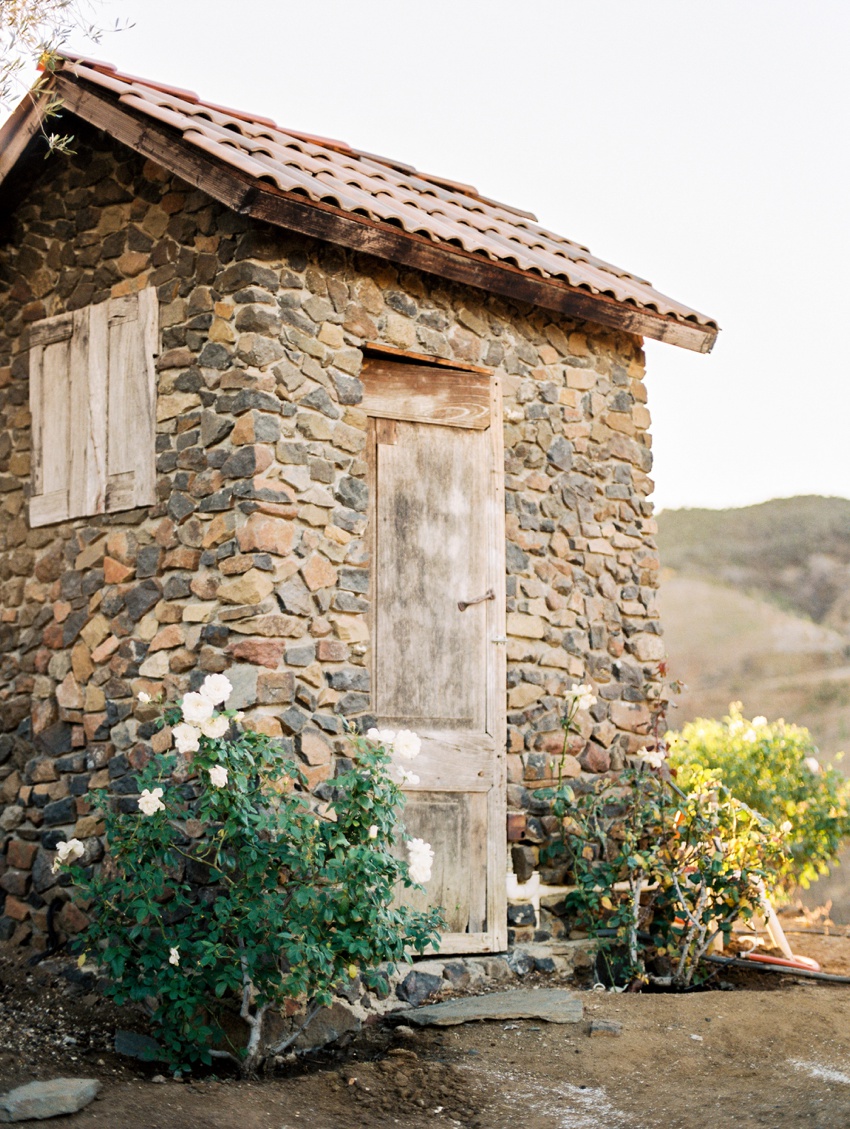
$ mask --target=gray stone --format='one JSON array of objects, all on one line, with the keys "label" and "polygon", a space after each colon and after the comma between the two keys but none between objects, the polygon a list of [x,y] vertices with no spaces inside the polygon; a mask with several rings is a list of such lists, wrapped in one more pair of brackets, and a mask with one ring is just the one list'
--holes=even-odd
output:
[{"label": "gray stone", "polygon": [[160,1060],[162,1056],[161,1048],[158,1042],[150,1036],[126,1030],[117,1030],[114,1039],[114,1048],[116,1053],[147,1062]]},{"label": "gray stone", "polygon": [[622,1033],[622,1025],[618,1022],[601,1019],[597,1019],[590,1022],[588,1035],[591,1037],[619,1037]]},{"label": "gray stone", "polygon": [[409,1024],[447,1026],[482,1020],[536,1019],[559,1024],[580,1022],[583,1017],[583,1004],[575,993],[562,989],[517,989],[447,1001],[397,1013],[399,1019]]},{"label": "gray stone", "polygon": [[446,986],[442,976],[414,970],[410,972],[396,989],[396,993],[399,999],[406,1001],[416,1007],[425,1000],[441,991]]},{"label": "gray stone", "polygon": [[77,1112],[94,1100],[101,1088],[101,1083],[95,1079],[57,1078],[47,1081],[35,1081],[19,1087],[0,1097],[0,1122],[10,1123],[36,1119],[44,1119]]},{"label": "gray stone", "polygon": [[341,1003],[337,1002],[327,1008],[321,1009],[301,1033],[293,1045],[295,1050],[309,1050],[337,1042],[345,1036],[357,1033],[361,1027],[360,1021],[350,1009]]},{"label": "gray stone", "polygon": [[257,699],[258,669],[251,664],[236,664],[227,671],[227,676],[233,686],[233,690],[227,702],[227,709],[244,709],[255,704]]}]

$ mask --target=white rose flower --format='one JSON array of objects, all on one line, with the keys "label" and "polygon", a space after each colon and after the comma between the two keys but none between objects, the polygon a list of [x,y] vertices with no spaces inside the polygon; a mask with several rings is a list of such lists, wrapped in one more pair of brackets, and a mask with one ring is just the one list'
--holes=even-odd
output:
[{"label": "white rose flower", "polygon": [[210,674],[205,679],[200,689],[199,693],[214,705],[219,705],[225,703],[231,694],[233,689],[232,684],[224,674]]},{"label": "white rose flower", "polygon": [[179,947],[171,947],[169,955],[169,964],[176,966],[178,966],[180,962]]},{"label": "white rose flower", "polygon": [[567,696],[573,699],[576,703],[579,710],[589,710],[597,701],[597,697],[592,693],[593,687],[589,684],[574,684],[568,692]]},{"label": "white rose flower", "polygon": [[183,722],[175,726],[172,731],[172,735],[174,739],[175,746],[181,754],[198,751],[199,747],[199,741],[201,734],[201,729]]},{"label": "white rose flower", "polygon": [[654,769],[659,769],[662,765],[664,761],[664,754],[660,751],[650,751],[645,748],[635,754],[635,759],[644,764]]},{"label": "white rose flower", "polygon": [[140,691],[137,697],[139,702],[144,705],[150,703],[152,699],[150,694],[143,691]]},{"label": "white rose flower", "polygon": [[181,707],[184,720],[191,724],[199,724],[209,719],[213,715],[214,706],[210,699],[197,692],[186,693],[182,700]]},{"label": "white rose flower", "polygon": [[161,800],[163,794],[163,790],[160,786],[152,790],[144,789],[141,794],[138,802],[139,810],[146,816],[150,816],[161,810],[164,810],[165,806]]},{"label": "white rose flower", "polygon": [[424,885],[430,880],[434,856],[434,852],[430,845],[420,838],[413,838],[406,842],[410,878],[415,883]]},{"label": "white rose flower", "polygon": [[226,786],[228,782],[228,771],[223,765],[215,765],[210,768],[209,774],[210,783],[217,788],[221,788]]},{"label": "white rose flower", "polygon": [[368,739],[372,740],[373,742],[385,745],[392,745],[396,736],[395,731],[386,729],[382,730],[373,727],[368,730],[366,735]]},{"label": "white rose flower", "polygon": [[757,716],[752,719],[752,724],[754,728],[759,728],[767,725],[767,721],[766,717],[762,716]]},{"label": "white rose flower", "polygon": [[205,722],[201,723],[200,728],[201,732],[205,737],[213,739],[223,737],[229,729],[230,722],[228,718],[222,715],[217,715]]},{"label": "white rose flower", "polygon": [[373,840],[377,838],[378,834],[378,829],[377,825],[371,825],[368,830],[368,838]]},{"label": "white rose flower", "polygon": [[410,772],[401,766],[397,766],[400,777],[400,781],[403,785],[405,784],[416,785],[420,783],[420,778],[417,774]]},{"label": "white rose flower", "polygon": [[812,774],[817,775],[821,772],[821,766],[816,758],[811,756],[805,758],[803,762],[805,766]]},{"label": "white rose flower", "polygon": [[78,838],[72,838],[70,841],[58,843],[56,847],[56,857],[53,862],[52,869],[53,873],[56,873],[62,865],[69,864],[84,854],[85,850],[84,844]]},{"label": "white rose flower", "polygon": [[393,752],[404,759],[411,760],[418,756],[421,749],[421,741],[419,737],[416,733],[409,730],[401,730],[396,733],[392,742]]}]

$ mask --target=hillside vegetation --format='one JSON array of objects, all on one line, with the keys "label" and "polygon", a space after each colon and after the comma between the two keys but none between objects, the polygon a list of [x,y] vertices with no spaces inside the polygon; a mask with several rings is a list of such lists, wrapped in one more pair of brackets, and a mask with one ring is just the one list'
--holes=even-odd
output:
[{"label": "hillside vegetation", "polygon": [[759,505],[727,510],[687,509],[664,511],[658,516],[661,563],[679,573],[720,581],[740,590],[759,593],[813,620],[846,631],[850,628],[850,500],[836,497],[808,496],[773,500]]},{"label": "hillside vegetation", "polygon": [[[731,702],[741,700],[746,717],[782,718],[809,729],[825,765],[841,750],[849,754],[835,766],[850,774],[850,499],[800,496],[733,510],[694,509],[663,511],[658,518],[662,572],[660,608],[671,677],[687,684],[667,720],[675,730],[698,717],[723,718]],[[833,918],[850,924],[850,851],[837,874],[816,884],[805,899],[809,903],[834,898]]]}]

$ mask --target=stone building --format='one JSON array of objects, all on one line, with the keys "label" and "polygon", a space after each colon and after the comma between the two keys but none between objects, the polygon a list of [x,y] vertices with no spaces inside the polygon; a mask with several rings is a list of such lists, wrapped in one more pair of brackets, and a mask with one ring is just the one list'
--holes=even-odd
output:
[{"label": "stone building", "polygon": [[[368,719],[424,734],[406,822],[437,849],[431,896],[449,909],[445,952],[502,950],[507,942],[505,876],[510,844],[519,879],[527,879],[551,825],[531,792],[551,780],[563,743],[559,726],[565,688],[587,680],[599,696],[563,769],[571,778],[615,771],[648,739],[648,697],[664,653],[655,601],[658,577],[642,337],[707,352],[717,334],[715,323],[471,187],[203,101],[191,93],[120,74],[106,64],[67,60],[52,80],[77,151],[43,160],[42,99],[26,99],[0,134],[0,881],[6,899],[0,934],[22,941],[45,928],[48,904],[67,895],[49,869],[57,841],[78,836],[92,862],[102,856],[102,826],[85,793],[104,784],[131,811],[137,770],[163,744],[135,699],[139,691],[180,695],[210,672],[227,672],[251,722],[297,758],[319,796],[345,749],[343,722]],[[79,928],[80,911],[65,903],[56,920],[66,933]],[[558,918],[542,912],[535,936],[558,934]],[[518,938],[534,934],[532,918],[513,914]]]}]

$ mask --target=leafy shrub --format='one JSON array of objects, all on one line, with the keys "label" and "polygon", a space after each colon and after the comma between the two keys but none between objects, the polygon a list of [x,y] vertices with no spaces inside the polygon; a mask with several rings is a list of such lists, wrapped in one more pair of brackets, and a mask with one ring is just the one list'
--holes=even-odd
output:
[{"label": "leafy shrub", "polygon": [[[400,889],[428,881],[433,851],[418,839],[408,842],[409,863],[398,858],[392,846],[401,834],[402,792],[390,774],[390,742],[399,740],[398,755],[411,758],[419,748],[414,734],[377,733],[351,738],[351,766],[333,780],[332,798],[323,811],[310,805],[298,767],[282,761],[279,747],[268,737],[239,727],[232,711],[216,710],[231,690],[226,679],[216,674],[159,720],[170,725],[178,752],[155,757],[138,776],[138,810],[119,812],[102,793],[92,797],[105,813],[109,855],[99,873],[73,868],[77,890],[88,901],[91,923],[81,940],[108,976],[107,993],[120,1005],[131,1001],[144,1007],[170,1067],[185,1071],[216,1056],[231,1057],[249,1074],[263,1059],[264,1016],[287,1001],[309,1002],[308,1017],[332,1001],[334,987],[360,973],[367,985],[378,986],[377,964],[403,959],[409,947],[418,951],[437,939],[439,911],[418,912],[393,902]],[[82,846],[72,839],[57,856],[55,868],[72,865]],[[269,1049],[277,1054],[294,1036]]]},{"label": "leafy shrub", "polygon": [[677,768],[677,782],[687,791],[703,768],[712,770],[735,797],[772,821],[781,830],[787,859],[771,872],[771,886],[788,892],[796,885],[807,886],[820,875],[826,874],[845,840],[850,836],[850,784],[835,767],[822,768],[817,759],[817,750],[807,729],[779,721],[769,723],[761,716],[750,721],[742,716],[740,703],[732,703],[729,715],[721,721],[698,719],[667,735],[671,764]]},{"label": "leafy shrub", "polygon": [[636,756],[633,763],[616,778],[603,777],[579,795],[566,783],[537,793],[549,801],[560,825],[560,836],[548,849],[548,857],[568,861],[577,888],[566,896],[566,907],[574,912],[578,924],[597,940],[597,951],[609,983],[635,986],[653,979],[684,988],[702,975],[701,962],[716,937],[729,934],[736,919],[748,919],[758,907],[761,886],[771,865],[781,853],[777,837],[768,822],[739,802],[710,774],[693,772],[691,792],[683,794],[672,784],[660,751]]}]

